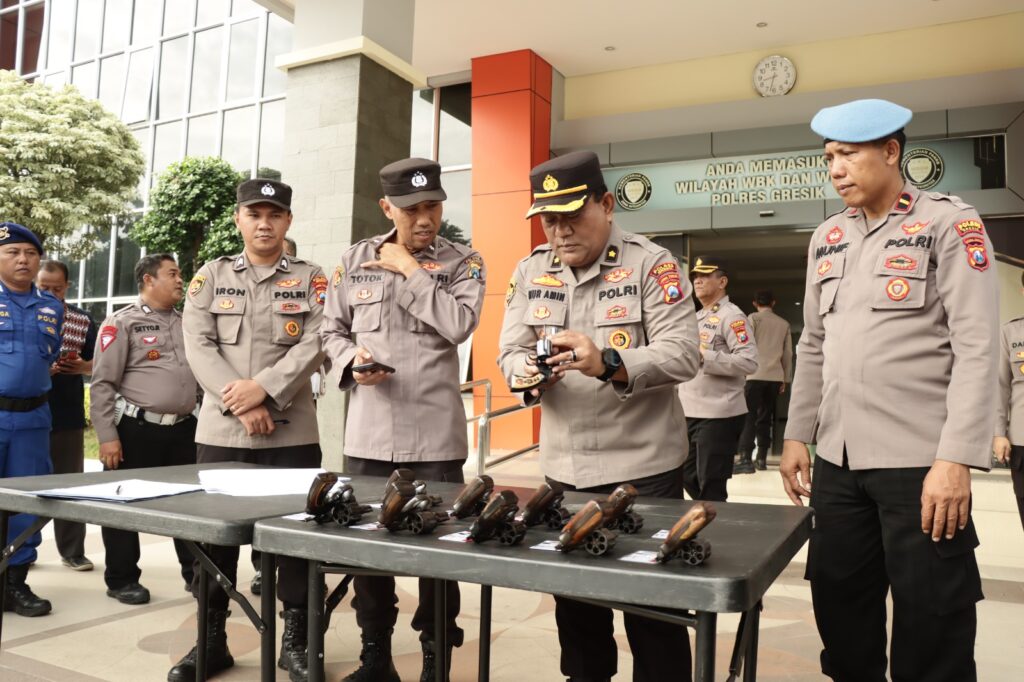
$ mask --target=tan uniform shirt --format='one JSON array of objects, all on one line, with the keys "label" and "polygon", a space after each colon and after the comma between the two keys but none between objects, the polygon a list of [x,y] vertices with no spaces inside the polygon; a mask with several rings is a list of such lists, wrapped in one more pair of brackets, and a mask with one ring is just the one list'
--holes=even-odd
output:
[{"label": "tan uniform shirt", "polygon": [[685,414],[692,418],[723,418],[741,415],[747,412],[744,390],[746,375],[757,368],[757,346],[751,333],[747,317],[738,306],[730,302],[727,295],[714,304],[697,312],[698,333],[703,360],[699,371],[694,379],[680,385],[678,390]]},{"label": "tan uniform shirt", "polygon": [[999,391],[994,435],[1006,437],[1016,446],[1024,446],[1024,318],[1018,318],[1007,323],[1002,327],[1001,340],[1001,352],[998,361]]},{"label": "tan uniform shirt", "polygon": [[792,379],[792,371],[793,351],[791,326],[786,320],[769,309],[752,313],[749,318],[753,338],[756,342],[758,354],[757,358],[758,364],[757,370],[747,376],[748,380],[783,382],[789,383]]},{"label": "tan uniform shirt", "polygon": [[[238,448],[255,449],[319,443],[317,420],[309,379],[323,361],[319,333],[328,282],[319,266],[287,255],[261,275],[244,254],[233,257],[223,257],[204,265],[189,286],[184,313],[184,335],[188,360],[205,394],[197,428],[196,443]],[[220,391],[231,381],[252,378],[269,394],[264,404],[274,419],[287,419],[289,424],[278,424],[271,435],[248,436],[241,422],[225,410]]]},{"label": "tan uniform shirt", "polygon": [[890,214],[870,225],[861,211],[853,208],[830,217],[815,232],[810,243],[803,328],[785,438],[817,444],[817,455],[841,466],[845,448],[851,469],[928,467],[938,458],[985,469],[989,466],[996,409],[994,383],[998,349],[998,290],[990,243],[976,211],[956,197],[921,192],[908,183]]},{"label": "tan uniform shirt", "polygon": [[198,396],[197,382],[186,359],[181,314],[176,310],[161,311],[153,309],[140,299],[130,305],[115,312],[104,321],[97,338],[90,391],[90,417],[100,443],[119,440],[115,422],[115,401],[118,394],[131,403],[149,412],[168,414],[186,415],[194,410]]},{"label": "tan uniform shirt", "polygon": [[699,360],[696,320],[689,281],[681,278],[678,265],[671,253],[643,237],[613,228],[604,256],[578,273],[563,265],[547,244],[539,246],[518,264],[510,284],[500,341],[499,366],[511,386],[515,375],[524,376],[527,356],[536,350],[536,341],[546,326],[554,325],[590,336],[598,348],[617,348],[628,375],[628,383],[606,382],[572,371],[541,395],[540,463],[544,475],[581,488],[634,479],[668,471],[681,465],[687,454],[685,415],[675,393],[675,385],[696,375]]},{"label": "tan uniform shirt", "polygon": [[[339,387],[352,392],[346,425],[344,453],[349,456],[395,462],[465,460],[467,456],[466,417],[459,388],[458,344],[466,341],[478,325],[484,298],[485,272],[480,254],[470,248],[438,237],[430,247],[414,254],[421,267],[409,278],[382,269],[362,269],[359,264],[376,259],[379,245],[394,234],[395,231],[356,243],[343,254],[341,266],[333,274],[322,332],[325,352],[341,373]],[[368,350],[375,360],[397,369],[377,386],[356,385],[350,368],[358,345]]]}]

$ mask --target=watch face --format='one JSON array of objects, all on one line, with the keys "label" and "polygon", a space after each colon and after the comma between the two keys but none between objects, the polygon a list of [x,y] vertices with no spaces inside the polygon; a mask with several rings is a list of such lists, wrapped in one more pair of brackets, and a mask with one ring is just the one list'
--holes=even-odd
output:
[{"label": "watch face", "polygon": [[792,61],[785,57],[778,55],[771,55],[760,60],[753,71],[753,84],[758,93],[765,97],[785,95],[794,87],[796,78],[796,70]]}]

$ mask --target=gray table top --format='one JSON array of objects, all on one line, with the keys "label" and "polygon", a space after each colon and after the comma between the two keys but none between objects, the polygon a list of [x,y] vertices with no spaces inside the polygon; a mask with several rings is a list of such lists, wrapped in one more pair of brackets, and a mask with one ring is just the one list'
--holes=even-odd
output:
[{"label": "gray table top", "polygon": [[[557,539],[558,532],[542,526],[530,528],[522,544],[508,548],[493,540],[479,545],[438,540],[440,536],[468,529],[474,519],[453,520],[439,526],[432,535],[416,536],[407,532],[365,531],[346,528],[332,522],[323,525],[291,519],[269,518],[256,523],[253,546],[263,551],[331,563],[390,571],[398,573],[650,606],[718,612],[742,612],[753,607],[807,540],[811,527],[811,510],[793,506],[715,503],[719,517],[699,535],[712,543],[712,554],[705,564],[693,568],[678,560],[661,565],[626,562],[618,559],[637,550],[657,550],[661,542],[650,537],[657,531],[670,528],[693,503],[688,501],[640,497],[634,509],[644,517],[644,528],[636,535],[620,534],[614,548],[606,556],[596,557],[579,548],[569,553],[529,549],[542,541]],[[353,477],[352,483],[360,503],[379,502],[385,478]],[[429,483],[428,492],[442,495],[447,510],[462,486],[455,484]],[[574,513],[586,500],[604,496],[568,492],[565,504]],[[533,490],[514,488],[523,507]],[[376,520],[376,512],[363,518],[366,522]]]},{"label": "gray table top", "polygon": [[0,479],[0,509],[8,511],[82,522],[206,543],[225,545],[249,544],[252,539],[254,523],[259,519],[282,516],[304,511],[306,495],[288,495],[264,497],[237,497],[199,492],[135,502],[119,503],[41,498],[31,493],[36,490],[93,484],[137,478],[151,481],[198,484],[198,470],[241,468],[261,469],[270,467],[235,462],[39,476]]}]

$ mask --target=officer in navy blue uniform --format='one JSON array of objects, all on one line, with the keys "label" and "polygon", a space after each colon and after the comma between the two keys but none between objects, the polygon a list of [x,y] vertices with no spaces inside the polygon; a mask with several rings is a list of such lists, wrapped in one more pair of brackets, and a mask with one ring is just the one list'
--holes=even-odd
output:
[{"label": "officer in navy blue uniform", "polygon": [[[48,393],[51,387],[50,367],[57,360],[61,346],[60,333],[63,322],[63,304],[51,294],[37,289],[34,282],[39,269],[43,248],[37,236],[28,229],[15,223],[3,222],[0,226],[0,477],[11,477],[51,474],[49,451],[51,415],[48,403]],[[25,616],[42,616],[52,611],[50,602],[35,595],[26,583],[28,566],[35,561],[41,534],[37,531],[11,558],[6,577],[4,608]],[[34,522],[35,517],[19,513],[11,518],[7,542],[12,541]]]}]

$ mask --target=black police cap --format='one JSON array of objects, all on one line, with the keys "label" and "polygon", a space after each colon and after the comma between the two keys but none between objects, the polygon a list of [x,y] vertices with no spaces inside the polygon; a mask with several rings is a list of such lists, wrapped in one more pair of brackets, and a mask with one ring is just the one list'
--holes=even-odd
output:
[{"label": "black police cap", "polygon": [[392,204],[400,208],[407,208],[426,201],[445,201],[447,196],[441,185],[441,169],[439,163],[421,158],[408,158],[388,164],[379,171],[380,180],[383,192]]},{"label": "black police cap", "polygon": [[259,203],[269,203],[289,211],[292,194],[292,189],[289,185],[275,180],[260,178],[244,181],[238,185],[236,192],[237,203],[239,207],[243,207]]},{"label": "black police cap", "polygon": [[690,270],[690,277],[692,278],[698,275],[708,275],[718,271],[725,275],[728,275],[727,264],[719,257],[712,255],[701,255],[694,260]]},{"label": "black police cap", "polygon": [[597,155],[588,151],[579,151],[566,154],[543,163],[533,168],[530,174],[531,189],[533,194],[533,204],[525,217],[529,218],[540,213],[574,213],[582,208],[588,196],[606,186]]}]

